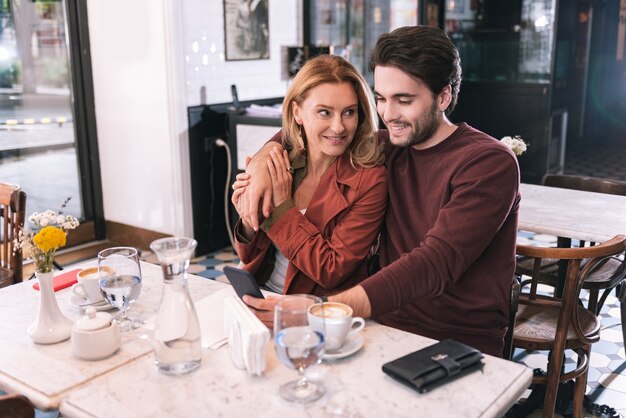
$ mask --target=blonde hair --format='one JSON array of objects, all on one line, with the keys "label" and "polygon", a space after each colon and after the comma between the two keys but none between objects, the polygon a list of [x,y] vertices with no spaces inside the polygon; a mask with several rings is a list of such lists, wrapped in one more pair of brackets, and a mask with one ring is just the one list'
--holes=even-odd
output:
[{"label": "blonde hair", "polygon": [[283,101],[282,120],[283,135],[282,140],[284,147],[289,150],[289,155],[291,160],[306,153],[306,147],[301,128],[296,121],[292,109],[294,102],[300,105],[307,97],[311,89],[321,84],[349,82],[353,87],[358,99],[358,123],[354,138],[346,151],[349,155],[352,166],[370,167],[381,164],[384,160],[383,143],[378,140],[378,119],[375,104],[367,82],[354,66],[339,56],[331,55],[321,55],[307,61],[294,78]]}]

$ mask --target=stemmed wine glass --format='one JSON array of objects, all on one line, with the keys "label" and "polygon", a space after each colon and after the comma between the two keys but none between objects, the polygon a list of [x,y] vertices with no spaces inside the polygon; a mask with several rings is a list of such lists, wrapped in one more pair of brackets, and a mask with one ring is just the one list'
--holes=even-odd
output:
[{"label": "stemmed wine glass", "polygon": [[308,367],[319,362],[323,354],[324,341],[323,332],[313,330],[309,325],[307,317],[307,312],[312,305],[321,305],[322,301],[319,297],[308,295],[290,295],[279,299],[275,306],[274,329],[276,353],[281,363],[298,371],[299,376],[297,380],[286,383],[281,386],[279,392],[284,399],[292,402],[305,403],[319,399],[324,393],[324,388],[321,383],[308,381],[303,371]]},{"label": "stemmed wine glass", "polygon": [[131,247],[114,247],[99,251],[98,258],[99,284],[104,298],[112,305],[120,310],[121,314],[121,318],[116,319],[120,331],[124,332],[132,330],[140,326],[141,322],[128,317],[126,312],[138,297],[142,286],[142,279],[138,253],[136,249]]}]

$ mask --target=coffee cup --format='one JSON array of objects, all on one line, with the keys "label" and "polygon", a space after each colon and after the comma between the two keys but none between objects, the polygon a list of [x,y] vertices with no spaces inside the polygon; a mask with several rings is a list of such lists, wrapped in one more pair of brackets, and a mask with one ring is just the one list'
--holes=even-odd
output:
[{"label": "coffee cup", "polygon": [[106,266],[101,266],[101,273],[96,266],[78,271],[77,278],[78,283],[72,287],[73,292],[84,299],[89,303],[96,303],[104,300],[103,296],[100,290],[99,281],[100,276],[107,276],[113,274],[113,268]]},{"label": "coffee cup", "polygon": [[325,302],[322,304],[311,305],[307,313],[309,324],[315,330],[323,333],[325,340],[325,351],[335,351],[341,348],[349,336],[359,332],[364,328],[365,322],[363,318],[359,317],[353,317],[353,311],[351,307],[345,304],[336,302]]}]

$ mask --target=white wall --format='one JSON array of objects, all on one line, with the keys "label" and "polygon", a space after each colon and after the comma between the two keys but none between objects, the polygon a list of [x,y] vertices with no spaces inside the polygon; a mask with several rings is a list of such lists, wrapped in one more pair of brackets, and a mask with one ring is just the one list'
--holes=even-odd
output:
[{"label": "white wall", "polygon": [[[230,84],[238,84],[241,100],[283,96],[288,82],[282,78],[281,46],[297,44],[300,38],[299,25],[300,8],[297,1],[270,1],[270,60],[224,62],[223,13],[221,0],[156,0],[88,0],[89,26],[105,219],[173,235],[193,235],[187,140],[186,106],[200,103],[199,88],[205,85],[208,104],[230,101]],[[198,42],[198,52],[194,54],[191,47],[194,41]],[[202,64],[203,54],[210,56],[206,65]]]},{"label": "white wall", "polygon": [[[186,88],[188,106],[202,104],[200,91],[203,86],[206,90],[206,104],[231,102],[230,85],[237,84],[240,101],[284,96],[288,86],[287,75],[283,68],[287,59],[283,55],[283,47],[301,45],[301,27],[302,13],[300,0],[269,0],[270,58],[264,60],[224,61],[224,15],[223,0],[183,0],[184,43]],[[194,53],[194,42],[198,51]]]}]

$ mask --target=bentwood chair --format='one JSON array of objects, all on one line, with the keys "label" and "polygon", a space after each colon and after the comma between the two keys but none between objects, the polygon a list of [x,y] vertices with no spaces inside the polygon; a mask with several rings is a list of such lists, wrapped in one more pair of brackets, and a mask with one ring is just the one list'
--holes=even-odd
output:
[{"label": "bentwood chair", "polygon": [[0,245],[0,288],[13,284],[22,280],[22,256],[21,252],[15,253],[13,240],[17,237],[18,231],[24,226],[25,218],[25,210],[26,194],[16,185],[4,183],[0,183],[0,236],[1,240]]},{"label": "bentwood chair", "polygon": [[512,359],[513,343],[513,335],[516,323],[516,316],[518,311],[519,301],[519,297],[521,289],[520,282],[515,274],[514,275],[511,286],[509,309],[509,319],[507,331],[504,340],[503,359]]},{"label": "bentwood chair", "polygon": [[33,418],[35,414],[34,406],[29,399],[22,395],[12,394],[8,395],[0,395],[0,418]]},{"label": "bentwood chair", "polygon": [[[573,417],[582,417],[582,407],[586,384],[591,345],[599,340],[600,322],[596,314],[579,303],[580,293],[584,283],[597,269],[602,267],[604,260],[619,254],[626,249],[626,236],[619,235],[609,241],[592,247],[574,248],[548,248],[535,246],[517,245],[517,254],[530,258],[533,264],[529,292],[521,292],[519,300],[519,305],[513,337],[513,347],[529,350],[550,350],[546,376],[533,376],[533,384],[546,384],[546,394],[544,400],[543,417],[552,417],[554,413],[559,383],[575,379],[573,401]],[[553,259],[562,260],[567,263],[566,275],[562,297],[541,294],[537,289],[540,282],[542,263],[544,259]],[[566,349],[573,350],[577,355],[577,364],[573,370],[563,369],[564,355]],[[582,260],[587,260],[583,266]]]},{"label": "bentwood chair", "polygon": [[[617,290],[616,295],[620,303],[622,332],[624,342],[626,342],[626,257],[622,254],[606,259],[601,266],[590,275],[585,282],[583,288],[589,291],[589,298],[588,307],[592,312],[599,314],[607,298],[613,289]],[[549,174],[543,177],[542,183],[547,186],[601,193],[620,195],[626,196],[626,182],[610,179],[606,179],[582,176]],[[557,282],[559,268],[557,260],[544,260],[541,270],[540,283],[555,286]],[[529,275],[532,271],[532,261],[522,257],[517,261],[516,274]],[[601,214],[590,214],[590,216],[601,216]],[[586,242],[581,242],[580,247],[584,246]],[[589,245],[595,245],[592,241]],[[586,260],[581,263],[585,264]]]}]

